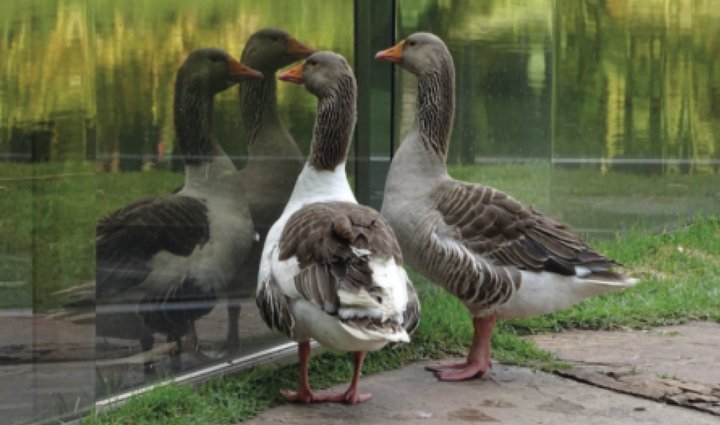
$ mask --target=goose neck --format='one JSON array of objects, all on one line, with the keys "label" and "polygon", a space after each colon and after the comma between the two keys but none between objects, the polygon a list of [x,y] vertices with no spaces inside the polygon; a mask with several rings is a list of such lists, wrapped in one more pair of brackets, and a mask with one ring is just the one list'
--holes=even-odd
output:
[{"label": "goose neck", "polygon": [[219,145],[214,130],[214,102],[213,95],[204,93],[202,87],[184,83],[179,75],[175,87],[174,112],[174,123],[178,145],[186,166],[198,166],[206,162],[211,162],[219,155],[223,153]]},{"label": "goose neck", "polygon": [[451,135],[455,108],[455,86],[454,69],[451,56],[447,53],[439,56],[439,66],[423,73],[418,77],[417,110],[414,126],[418,138],[425,150],[439,157],[444,162],[446,158]]},{"label": "goose neck", "polygon": [[255,146],[262,142],[262,129],[276,129],[283,125],[277,111],[277,84],[275,76],[275,70],[262,70],[264,78],[261,80],[247,80],[240,83],[238,89],[241,117],[247,138],[248,146]]},{"label": "goose neck", "polygon": [[316,170],[334,171],[339,165],[344,165],[347,157],[356,120],[356,88],[354,78],[350,75],[346,75],[339,80],[337,85],[319,96],[317,113],[310,155],[307,163]]}]

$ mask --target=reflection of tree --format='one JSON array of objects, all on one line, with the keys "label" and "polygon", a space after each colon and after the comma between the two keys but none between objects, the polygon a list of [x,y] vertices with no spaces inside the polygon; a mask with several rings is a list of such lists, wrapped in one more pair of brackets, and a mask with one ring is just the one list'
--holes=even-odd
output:
[{"label": "reflection of tree", "polygon": [[[711,173],[715,169],[710,160],[716,159],[718,110],[717,105],[718,39],[720,11],[711,0],[667,0],[659,2],[648,2],[641,0],[585,0],[578,2],[559,2],[558,29],[561,47],[558,51],[557,117],[554,150],[555,156],[569,158],[603,158],[602,171],[625,168],[633,171],[677,173],[685,171],[696,173]],[[638,164],[618,165],[612,159],[655,159],[663,161],[638,168]],[[688,160],[693,160],[688,168],[681,165]]]},{"label": "reflection of tree", "polygon": [[[134,0],[119,2],[103,2],[79,0],[42,1],[42,8],[32,2],[2,2],[0,8],[0,44],[2,72],[0,79],[0,152],[9,152],[10,119],[21,124],[52,120],[56,124],[51,157],[55,159],[81,159],[96,146],[86,147],[86,137],[96,131],[100,164],[107,169],[139,169],[147,165],[147,158],[155,156],[160,141],[166,154],[172,152],[173,142],[171,109],[174,79],[177,68],[188,52],[203,46],[218,46],[238,57],[245,41],[252,32],[265,26],[282,26],[308,45],[325,50],[334,50],[352,59],[352,0],[326,2],[322,0],[257,2],[252,1]],[[227,142],[230,154],[240,154],[238,117],[236,93],[231,90],[219,97],[217,108],[220,139]],[[280,85],[279,92],[281,114],[300,114],[308,124],[300,129],[308,135],[297,140],[310,140],[314,102],[296,87]],[[134,154],[120,162],[118,154]]]},{"label": "reflection of tree", "polygon": [[[0,151],[7,152],[10,147],[4,143],[12,133],[20,131],[28,134],[23,143],[30,144],[40,122],[52,122],[54,126],[41,126],[45,129],[53,128],[50,146],[25,147],[27,151],[47,149],[53,157],[80,160],[85,158],[85,124],[94,112],[92,104],[93,94],[92,75],[86,65],[91,59],[88,38],[88,27],[84,4],[69,0],[43,3],[51,10],[41,9],[51,15],[53,7],[57,9],[53,19],[44,19],[20,12],[38,9],[36,4],[23,2],[4,2],[0,9],[0,15],[3,19],[0,43],[2,54],[2,75],[0,82]],[[57,147],[57,140],[60,136],[66,140],[66,146]]]}]

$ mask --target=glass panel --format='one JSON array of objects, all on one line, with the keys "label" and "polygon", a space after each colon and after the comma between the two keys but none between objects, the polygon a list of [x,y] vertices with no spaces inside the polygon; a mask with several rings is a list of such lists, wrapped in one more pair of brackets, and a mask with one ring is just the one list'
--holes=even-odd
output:
[{"label": "glass panel", "polygon": [[[219,218],[217,202],[235,198],[236,185],[226,192],[213,174],[219,159],[205,164],[204,178],[217,181],[194,192],[194,183],[179,194],[200,197],[207,206],[208,214],[194,223],[196,230],[209,223],[209,239],[207,247],[198,242],[195,252],[170,259],[182,269],[206,249],[215,250],[207,271],[194,264],[186,276],[173,276],[174,269],[158,265],[153,273],[167,273],[162,277],[150,275],[138,285],[140,293],[109,297],[98,305],[97,348],[104,356],[98,362],[98,374],[110,393],[172,373],[198,368],[223,359],[249,354],[288,341],[284,336],[270,332],[257,311],[254,298],[260,252],[268,229],[280,215],[309,149],[317,100],[297,85],[277,83],[277,117],[273,112],[277,69],[290,66],[284,50],[274,49],[275,38],[260,38],[243,54],[246,42],[254,32],[269,26],[281,27],[306,45],[321,50],[333,50],[353,60],[353,1],[326,2],[321,0],[269,2],[216,0],[199,3],[194,1],[135,1],[98,5],[97,14],[98,172],[98,219],[144,196],[167,196],[186,182],[181,147],[177,142],[172,118],[177,69],[194,49],[209,46],[221,47],[237,59],[266,74],[262,83],[244,82],[215,96],[214,123],[219,143],[241,173],[260,241],[255,242],[245,263],[230,282],[215,281],[210,277],[231,266],[216,259],[222,255],[223,233],[232,236],[239,217]],[[150,290],[149,285],[166,278],[184,285],[165,300],[167,292]],[[100,264],[101,248],[98,244],[99,276],[107,271],[111,287],[117,285],[117,266],[109,260]],[[239,330],[230,332],[240,340],[228,340],[228,305],[239,308]],[[195,353],[188,324],[194,322],[199,341]],[[278,116],[296,142],[284,134],[277,122]],[[245,105],[245,113],[238,109],[239,89]],[[179,337],[182,352],[179,358],[173,354]],[[209,287],[230,285],[216,294]],[[193,108],[191,101],[177,106],[181,108]],[[158,219],[158,227],[166,225],[165,219]],[[160,205],[149,209],[160,212]],[[280,42],[285,47],[287,35]],[[148,350],[149,358],[141,357]]]},{"label": "glass panel", "polygon": [[719,206],[718,188],[718,116],[719,57],[715,54],[720,27],[720,12],[713,1],[671,1],[656,3],[637,0],[623,2],[567,1],[557,3],[557,61],[551,206],[581,231],[602,235],[628,228],[636,223],[649,229],[661,230],[663,226],[677,223],[679,218],[692,219],[697,212],[714,213]]},{"label": "glass panel", "polygon": [[[312,138],[316,99],[298,85],[277,84],[277,116],[272,92],[278,68],[287,69],[294,60],[287,59],[288,36],[278,39],[285,49],[276,53],[267,39],[241,60],[267,74],[262,86],[242,84],[245,114],[238,109],[239,88],[234,87],[215,96],[214,125],[218,141],[236,168],[245,172],[227,196],[217,196],[221,184],[209,184],[200,192],[199,212],[206,208],[205,218],[173,227],[185,207],[170,208],[165,215],[157,208],[144,215],[122,214],[103,220],[120,208],[148,196],[168,196],[185,183],[184,165],[173,122],[176,73],[192,50],[217,45],[239,60],[250,36],[266,26],[282,27],[306,46],[341,53],[353,64],[353,2],[319,0],[260,2],[219,0],[199,2],[189,0],[106,2],[67,0],[43,2],[1,2],[0,15],[0,162],[0,375],[7,384],[0,388],[0,415],[3,423],[20,424],[77,412],[93,401],[152,380],[234,358],[289,341],[284,336],[270,332],[260,318],[254,299],[259,252],[268,229],[283,209]],[[202,241],[192,252],[210,251],[234,235],[235,219],[217,212],[216,204],[230,202],[243,184],[256,216],[254,228],[247,223],[246,245],[254,244],[242,269],[231,275],[202,262],[175,282],[170,277],[183,266],[183,258],[172,258],[167,249],[184,249],[183,233],[200,232]],[[170,240],[164,254],[147,259],[146,252]],[[113,245],[106,242],[119,238],[118,227],[134,236]],[[239,306],[239,321],[228,319],[228,306]],[[227,344],[229,323],[240,323],[230,334],[239,337]],[[165,285],[178,288],[173,294],[152,289]],[[199,343],[187,339],[193,322]],[[169,317],[179,326],[169,329],[161,323]],[[173,356],[178,338],[182,347],[182,355]],[[147,283],[147,269],[159,270]],[[226,264],[240,263],[239,259],[229,255]],[[219,247],[210,258],[223,257]],[[213,173],[201,177],[215,182]],[[100,237],[95,253],[97,224]],[[248,121],[260,117],[254,128]],[[270,60],[256,53],[269,52]]]},{"label": "glass panel", "polygon": [[0,318],[0,374],[3,384],[0,394],[0,410],[4,423],[16,424],[63,414],[85,406],[94,398],[94,328],[81,328],[64,321],[48,320],[50,313],[62,305],[57,291],[93,280],[94,186],[94,164],[87,160],[87,152],[92,151],[94,108],[92,82],[92,25],[84,0],[62,2],[43,2],[41,9],[29,2],[4,2],[0,7],[0,43],[2,50],[0,88],[0,206]]},{"label": "glass panel", "polygon": [[[437,35],[445,42],[453,56],[456,76],[456,114],[447,162],[449,172],[454,178],[489,185],[506,192],[522,202],[535,205],[540,211],[547,211],[549,204],[549,164],[551,123],[552,65],[552,1],[546,0],[508,2],[503,0],[475,1],[414,0],[398,2],[398,40],[418,31],[430,32]],[[399,144],[409,131],[415,115],[416,78],[408,72],[397,69],[398,81],[395,115],[395,134]]]},{"label": "glass panel", "polygon": [[356,26],[355,30],[356,64],[354,70],[358,86],[358,114],[353,152],[356,154],[348,160],[356,167],[356,177],[355,194],[359,202],[380,210],[385,183],[392,153],[393,79],[395,69],[384,62],[373,60],[374,56],[378,51],[383,50],[394,43],[394,34],[395,2],[384,0],[370,0],[368,1],[356,1]]}]

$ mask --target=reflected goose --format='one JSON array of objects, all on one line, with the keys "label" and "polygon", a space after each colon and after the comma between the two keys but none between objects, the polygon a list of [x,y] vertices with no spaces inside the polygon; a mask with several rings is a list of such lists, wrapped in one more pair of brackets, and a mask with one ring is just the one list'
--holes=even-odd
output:
[{"label": "reflected goose", "polygon": [[459,299],[473,316],[474,337],[466,361],[458,364],[442,364],[427,367],[442,381],[457,381],[483,375],[491,367],[490,344],[495,319],[526,318],[567,308],[589,297],[633,286],[636,281],[608,269],[619,264],[594,250],[566,226],[520,203],[506,194],[487,186],[454,180],[448,174],[445,164],[454,115],[454,70],[452,58],[444,43],[431,33],[416,33],[392,48],[378,53],[375,58],[397,64],[418,77],[417,112],[414,124],[393,159],[387,179],[382,212],[394,230],[408,264]]},{"label": "reflected goose", "polygon": [[[280,119],[277,110],[277,84],[275,75],[278,70],[307,57],[317,51],[304,45],[284,30],[276,28],[265,28],[254,33],[249,39],[242,53],[241,62],[263,74],[263,80],[247,80],[240,83],[238,88],[241,115],[248,146],[248,163],[239,173],[259,240],[264,243],[271,226],[282,214],[305,162],[302,153]],[[228,295],[231,299],[250,296],[256,285],[263,243],[254,243],[245,261],[231,283]],[[228,330],[225,348],[226,354],[236,353],[239,348],[239,330],[238,325],[240,306],[231,302],[228,307]]]},{"label": "reflected goose", "polygon": [[[343,57],[332,52],[318,52],[309,57],[304,64],[280,75],[279,80],[300,84],[318,98],[318,109],[310,155],[282,216],[272,227],[264,247],[258,282],[257,303],[263,319],[269,327],[280,331],[298,343],[301,371],[298,391],[283,391],[287,400],[305,403],[316,402],[342,402],[353,404],[369,400],[370,394],[359,394],[357,388],[359,375],[366,351],[378,350],[390,342],[406,343],[419,322],[420,306],[414,289],[402,265],[402,255],[392,230],[384,218],[373,209],[357,204],[346,177],[345,166],[356,118],[356,83],[351,69]],[[355,368],[351,385],[345,393],[313,392],[309,389],[307,373],[311,338],[330,349],[354,352]]]},{"label": "reflected goose", "polygon": [[[194,322],[211,311],[247,254],[255,236],[254,228],[247,203],[239,187],[241,182],[235,167],[219,145],[213,129],[214,96],[243,80],[262,78],[262,74],[241,64],[221,49],[205,48],[191,52],[177,73],[174,104],[174,122],[177,140],[185,162],[185,185],[179,192],[169,196],[143,198],[116,211],[98,223],[96,234],[96,298],[99,312],[117,305],[132,305],[144,329],[140,337],[144,352],[152,348],[154,331],[167,335],[168,341],[181,345],[180,336],[187,334],[191,354],[198,350]],[[137,319],[128,314],[126,324],[121,320],[113,326],[136,332]],[[179,349],[172,358],[173,370],[180,368]],[[108,320],[123,318],[123,313],[108,316]]]}]

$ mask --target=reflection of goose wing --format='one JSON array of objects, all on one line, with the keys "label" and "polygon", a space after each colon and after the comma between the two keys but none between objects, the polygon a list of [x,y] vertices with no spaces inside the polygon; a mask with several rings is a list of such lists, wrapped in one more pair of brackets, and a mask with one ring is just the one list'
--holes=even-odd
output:
[{"label": "reflection of goose wing", "polygon": [[205,203],[195,198],[178,195],[163,197],[152,197],[144,198],[132,203],[113,213],[98,223],[96,234],[96,287],[98,299],[135,288],[143,282],[153,270],[147,263],[160,253],[166,253],[176,257],[189,257],[197,247],[201,247],[208,242],[210,236],[208,214]]}]

